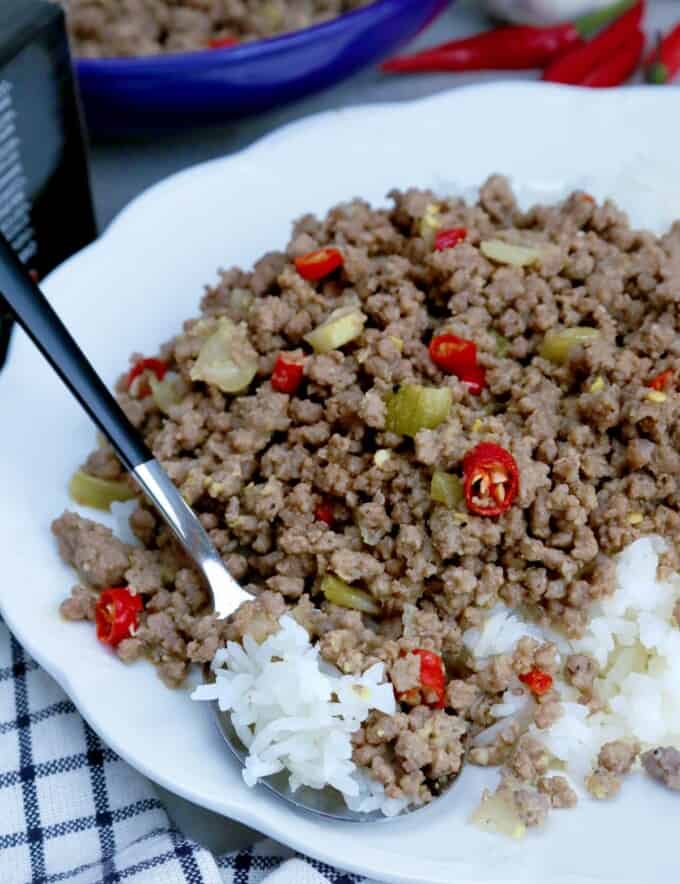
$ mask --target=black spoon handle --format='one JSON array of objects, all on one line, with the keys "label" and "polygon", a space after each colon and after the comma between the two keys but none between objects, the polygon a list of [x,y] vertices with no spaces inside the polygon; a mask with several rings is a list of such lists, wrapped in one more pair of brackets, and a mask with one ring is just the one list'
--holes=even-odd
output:
[{"label": "black spoon handle", "polygon": [[16,319],[81,405],[110,441],[125,466],[131,470],[150,460],[152,455],[111,394],[38,287],[32,280],[4,237],[0,233],[0,291]]}]

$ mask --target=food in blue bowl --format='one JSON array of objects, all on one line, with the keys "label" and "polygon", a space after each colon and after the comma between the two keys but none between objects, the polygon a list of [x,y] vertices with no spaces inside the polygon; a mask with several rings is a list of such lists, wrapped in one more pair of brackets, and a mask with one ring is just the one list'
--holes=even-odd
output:
[{"label": "food in blue bowl", "polygon": [[[90,129],[98,135],[112,135],[165,129],[212,122],[277,106],[332,85],[381,58],[412,37],[450,2],[446,0],[325,0],[250,2],[243,0],[220,4],[222,17],[211,14],[218,4],[213,0],[179,6],[162,0],[108,0],[108,4],[66,0],[81,92]],[[122,8],[137,11],[122,18],[115,13]],[[242,11],[242,15],[223,14],[227,7]]]}]

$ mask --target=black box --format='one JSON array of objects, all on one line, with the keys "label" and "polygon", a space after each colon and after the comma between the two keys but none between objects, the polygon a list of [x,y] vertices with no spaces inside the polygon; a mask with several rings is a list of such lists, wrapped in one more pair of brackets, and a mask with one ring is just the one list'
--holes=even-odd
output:
[{"label": "black box", "polygon": [[[41,278],[58,264],[93,240],[97,233],[89,180],[86,151],[62,10],[53,3],[42,0],[0,0],[0,229],[35,276]],[[0,298],[0,368],[5,360],[12,322]]]}]

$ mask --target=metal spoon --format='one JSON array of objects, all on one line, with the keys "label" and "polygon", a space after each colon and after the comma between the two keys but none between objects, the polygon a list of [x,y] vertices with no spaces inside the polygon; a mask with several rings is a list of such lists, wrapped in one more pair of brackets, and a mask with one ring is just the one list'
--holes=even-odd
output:
[{"label": "metal spoon", "polygon": [[[110,442],[122,462],[153,504],[205,578],[218,619],[226,618],[253,596],[242,588],[229,573],[199,520],[140,437],[38,287],[30,277],[3,236],[0,233],[0,292],[18,322],[73,395]],[[330,787],[320,790],[304,787],[293,793],[289,788],[287,772],[261,780],[267,789],[302,810],[328,818],[352,822],[383,821],[387,819],[380,812],[358,813],[348,808],[339,792]],[[220,711],[215,703],[217,722],[225,741],[240,765],[245,763],[247,751],[234,731],[229,714]]]}]

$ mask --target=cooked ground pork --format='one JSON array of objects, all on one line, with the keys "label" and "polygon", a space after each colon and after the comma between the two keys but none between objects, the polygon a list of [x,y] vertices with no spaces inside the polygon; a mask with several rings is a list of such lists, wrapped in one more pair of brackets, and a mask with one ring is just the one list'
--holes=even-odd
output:
[{"label": "cooked ground pork", "polygon": [[631,743],[621,740],[617,740],[606,743],[602,747],[598,756],[598,766],[615,774],[620,774],[624,775],[629,773],[639,754],[640,748],[637,744]]},{"label": "cooked ground pork", "polygon": [[373,0],[249,0],[58,0],[66,10],[70,36],[76,55],[89,58],[110,57],[145,56],[168,52],[181,52],[207,48],[214,41],[241,41],[265,38],[305,28],[331,19],[367,4]]},{"label": "cooked ground pork", "polygon": [[680,791],[680,751],[672,747],[659,747],[644,753],[641,757],[642,765],[649,775],[673,790]]},{"label": "cooked ground pork", "polygon": [[[426,802],[459,768],[466,740],[495,721],[491,709],[505,691],[527,692],[518,677],[534,668],[562,674],[588,698],[595,673],[591,659],[578,654],[558,665],[554,646],[523,639],[513,655],[501,655],[480,666],[466,652],[461,635],[497,603],[524,607],[572,638],[582,635],[590,603],[613,590],[613,555],[642,534],[658,533],[677,546],[680,541],[680,398],[675,380],[660,396],[650,396],[649,380],[679,362],[680,222],[661,238],[633,229],[612,202],[599,205],[577,192],[560,204],[520,211],[506,180],[495,175],[486,182],[475,205],[417,190],[392,193],[393,207],[376,210],[360,199],[335,207],[321,221],[309,214],[298,221],[286,250],[265,255],[251,272],[232,267],[205,294],[201,319],[192,319],[158,354],[185,385],[181,400],[161,411],[153,396],[137,397],[121,378],[118,400],[199,517],[234,576],[257,597],[226,623],[216,623],[200,580],[159,519],[142,500],[130,521],[141,548],[127,547],[101,527],[68,512],[53,524],[63,558],[77,569],[81,583],[61,609],[69,619],[91,619],[99,587],[130,584],[145,600],[135,635],[117,645],[120,658],[151,657],[168,684],[181,684],[191,663],[204,663],[226,639],[265,639],[287,609],[318,641],[324,658],[349,674],[382,660],[403,701],[393,721],[377,716],[355,739],[355,758],[390,790]],[[435,469],[460,478],[465,453],[484,440],[510,450],[520,471],[519,497],[505,513],[494,519],[432,501],[430,487]],[[198,353],[219,318],[238,323],[257,356],[257,374],[245,392],[232,396],[191,377]],[[386,397],[404,382],[449,389],[453,404],[447,420],[410,438],[386,431]],[[537,820],[563,786],[544,783],[540,750],[518,741],[517,728],[486,748],[472,749],[478,763],[508,763],[540,791],[522,799],[525,817]],[[474,341],[487,384],[479,395],[431,361],[427,343],[445,331]],[[359,305],[367,321],[357,338],[330,353],[312,353],[303,337],[340,306]],[[443,709],[428,708],[431,698],[413,687],[419,676],[417,649],[439,653],[448,677]],[[329,572],[361,589],[379,613],[371,617],[324,601],[320,579]],[[296,270],[292,259],[322,246],[337,247],[345,258],[343,268],[320,282],[307,282]],[[599,335],[572,349],[561,365],[540,356],[546,332],[582,325],[598,329]],[[483,255],[479,243],[492,238],[538,247],[542,260],[523,267],[498,264]],[[281,350],[305,359],[303,383],[293,396],[275,391],[269,379]],[[432,218],[443,228],[466,227],[466,241],[440,252],[432,248]],[[533,705],[536,724],[547,728],[562,712],[552,690]],[[84,471],[110,478],[119,475],[109,448],[88,458]],[[608,754],[591,785],[599,794],[616,788]],[[331,517],[323,521],[314,515],[322,503]]]},{"label": "cooked ground pork", "polygon": [[596,768],[591,774],[586,777],[585,784],[588,791],[593,797],[599,800],[609,800],[615,798],[619,793],[621,786],[621,779],[615,774],[603,768]]}]

